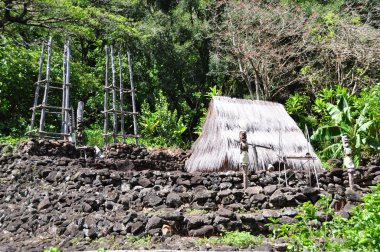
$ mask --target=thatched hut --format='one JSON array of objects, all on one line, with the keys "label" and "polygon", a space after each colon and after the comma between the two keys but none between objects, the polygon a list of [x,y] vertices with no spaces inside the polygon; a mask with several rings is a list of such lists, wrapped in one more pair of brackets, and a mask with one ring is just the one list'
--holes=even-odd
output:
[{"label": "thatched hut", "polygon": [[[207,117],[203,126],[201,134],[192,147],[192,154],[186,163],[186,170],[190,172],[210,172],[234,170],[239,170],[240,155],[239,140],[239,133],[242,129],[247,132],[248,143],[253,145],[249,147],[249,170],[256,170],[266,169],[271,164],[276,164],[284,156],[297,158],[287,159],[287,164],[289,168],[300,169],[308,169],[310,164],[313,170],[314,166],[317,170],[321,170],[321,163],[314,152],[313,148],[308,142],[303,133],[281,104],[272,102],[247,100],[216,96],[212,100],[209,106]],[[253,148],[254,145],[270,146],[274,149],[256,148],[256,154]],[[308,154],[315,159],[309,161],[301,158],[307,156]]]}]

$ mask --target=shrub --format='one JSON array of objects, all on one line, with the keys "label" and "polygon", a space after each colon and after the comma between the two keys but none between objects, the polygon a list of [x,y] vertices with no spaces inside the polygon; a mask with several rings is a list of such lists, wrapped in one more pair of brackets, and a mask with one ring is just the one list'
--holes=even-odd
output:
[{"label": "shrub", "polygon": [[99,129],[84,129],[83,134],[83,141],[85,145],[103,147],[104,145],[104,140],[103,131]]},{"label": "shrub", "polygon": [[293,95],[290,95],[289,99],[286,102],[285,107],[288,113],[293,117],[300,127],[300,128],[304,128],[306,124],[310,129],[317,125],[317,120],[311,113],[310,115],[311,102],[310,97],[304,94],[299,94],[297,93]]},{"label": "shrub", "polygon": [[367,110],[368,104],[366,104],[358,116],[354,117],[355,113],[353,112],[353,108],[349,105],[347,97],[343,96],[338,101],[337,106],[327,102],[327,110],[331,118],[332,124],[318,128],[310,139],[319,141],[324,140],[331,140],[336,141],[327,147],[322,151],[323,157],[337,157],[342,156],[343,150],[342,143],[339,138],[345,135],[348,137],[350,145],[353,151],[353,159],[356,165],[359,165],[361,158],[361,149],[365,146],[376,149],[380,147],[380,142],[375,138],[368,134],[368,130],[374,122],[367,118]]},{"label": "shrub", "polygon": [[[197,125],[194,128],[194,133],[198,135],[201,135],[203,126],[205,122],[207,115],[208,111],[207,108],[204,107],[201,109],[202,115],[199,120]],[[219,90],[215,84],[213,87],[210,87],[209,92],[204,96],[208,98],[206,99],[209,101],[215,96],[220,96],[222,95],[222,91],[220,89]]]},{"label": "shrub", "polygon": [[148,103],[146,102],[143,103],[141,111],[142,111],[140,119],[141,134],[145,140],[149,145],[158,146],[164,146],[168,147],[177,146],[182,146],[185,144],[181,137],[187,128],[184,124],[182,117],[177,115],[177,110],[171,111],[169,108],[169,104],[165,96],[160,92],[158,97],[155,101],[154,110],[151,110]]},{"label": "shrub", "polygon": [[[300,221],[292,224],[284,224],[279,227],[274,229],[273,233],[276,238],[283,237],[288,241],[288,250],[293,251],[379,251],[380,245],[380,220],[379,216],[380,208],[380,183],[374,188],[374,192],[363,197],[363,203],[355,207],[351,213],[351,219],[346,219],[339,215],[334,215],[333,210],[329,208],[330,198],[323,197],[314,205],[308,202],[299,208],[300,214],[295,217]],[[316,215],[317,211],[322,211],[328,215],[333,215],[333,220],[321,223],[319,222]],[[272,220],[274,224],[278,224],[278,220]]]},{"label": "shrub", "polygon": [[14,136],[8,135],[10,136],[0,136],[0,144],[5,144],[10,145],[14,147],[18,145],[21,142],[27,140],[27,137],[25,136]]}]

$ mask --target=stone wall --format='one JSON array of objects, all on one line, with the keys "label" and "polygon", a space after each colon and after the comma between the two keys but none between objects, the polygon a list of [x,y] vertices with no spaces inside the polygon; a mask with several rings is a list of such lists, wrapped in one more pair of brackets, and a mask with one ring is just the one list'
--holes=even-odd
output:
[{"label": "stone wall", "polygon": [[[361,201],[362,194],[369,192],[369,187],[380,182],[380,166],[359,167],[355,173],[355,190],[347,189],[348,183],[347,173],[341,169],[334,169],[319,175],[320,188],[316,188],[316,178],[312,177],[311,186],[308,172],[287,171],[289,187],[285,187],[284,174],[263,171],[250,175],[250,186],[245,192],[242,188],[242,174],[237,172],[202,174],[191,174],[181,171],[170,171],[161,167],[157,170],[145,169],[132,162],[138,160],[149,160],[154,156],[152,151],[131,146],[119,146],[113,149],[106,150],[104,160],[97,160],[91,156],[84,162],[80,152],[72,151],[71,147],[60,146],[55,152],[49,149],[36,150],[39,155],[18,154],[0,156],[0,244],[8,244],[12,247],[41,250],[42,243],[35,244],[30,242],[37,234],[49,237],[61,237],[65,240],[76,237],[94,239],[110,235],[114,236],[130,234],[136,235],[149,234],[155,237],[161,237],[174,235],[203,237],[219,233],[224,230],[245,230],[257,234],[267,234],[271,231],[267,224],[270,218],[279,218],[281,223],[292,223],[298,221],[293,217],[298,213],[296,207],[306,201],[317,202],[321,193],[334,197],[334,207],[347,217],[351,207]],[[178,159],[171,160],[159,150],[156,159],[162,165],[178,164]],[[127,169],[122,165],[117,166],[113,163],[129,161],[134,165]],[[320,221],[329,220],[329,216],[319,213]],[[70,248],[73,244],[67,243],[63,247]],[[180,152],[177,156],[186,156]],[[160,159],[162,154],[164,161]],[[112,164],[112,168],[107,167]]]},{"label": "stone wall", "polygon": [[24,154],[40,156],[57,156],[73,158],[79,158],[80,154],[79,150],[75,148],[74,144],[70,142],[61,140],[33,140],[26,141],[19,144],[18,149],[20,154]]},{"label": "stone wall", "polygon": [[141,170],[145,169],[167,171],[184,170],[185,162],[190,155],[190,151],[185,151],[178,149],[167,149],[163,148],[150,150],[144,147],[135,145],[120,144],[120,143],[108,145],[102,152],[102,158],[96,158],[95,148],[91,147],[86,147],[76,148],[72,143],[59,140],[55,141],[49,140],[30,140],[20,144],[18,148],[20,155],[39,156],[51,156],[73,158],[77,158],[81,160],[82,165],[95,168],[104,168],[122,170]]},{"label": "stone wall", "polygon": [[172,171],[184,171],[185,162],[190,155],[190,151],[185,151],[178,149],[168,149],[162,148],[149,150],[143,147],[135,145],[119,144],[110,144],[105,148],[104,153],[105,159],[107,159],[111,162],[117,163],[120,160],[127,160],[131,162],[126,166],[130,169],[137,170],[151,169],[149,170]]}]

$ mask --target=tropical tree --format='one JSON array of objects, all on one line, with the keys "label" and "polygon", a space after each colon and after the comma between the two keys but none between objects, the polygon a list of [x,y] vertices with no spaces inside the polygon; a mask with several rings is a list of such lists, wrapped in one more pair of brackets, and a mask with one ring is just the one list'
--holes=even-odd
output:
[{"label": "tropical tree", "polygon": [[322,157],[327,158],[343,156],[343,147],[340,139],[344,134],[348,137],[350,146],[353,151],[353,160],[355,165],[359,165],[361,158],[361,151],[365,146],[376,149],[380,149],[380,144],[379,140],[369,134],[368,135],[369,129],[374,122],[373,120],[369,120],[366,115],[367,115],[368,104],[366,104],[355,120],[354,113],[347,100],[347,96],[342,96],[336,105],[329,103],[326,106],[333,125],[319,127],[312,136],[311,139],[317,141],[332,141],[334,142],[322,150]]}]

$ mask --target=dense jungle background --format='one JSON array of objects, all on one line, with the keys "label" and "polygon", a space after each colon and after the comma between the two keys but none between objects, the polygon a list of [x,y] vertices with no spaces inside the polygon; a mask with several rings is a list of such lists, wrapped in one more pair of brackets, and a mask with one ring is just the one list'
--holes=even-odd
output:
[{"label": "dense jungle background", "polygon": [[[71,46],[71,105],[76,109],[78,100],[85,103],[84,128],[85,144],[103,146],[103,109],[105,72],[105,45],[111,45],[121,54],[124,84],[129,85],[127,51],[131,52],[139,115],[139,129],[142,136],[141,143],[149,147],[172,147],[189,148],[201,132],[208,105],[213,96],[220,95],[249,99],[257,99],[280,102],[303,130],[307,128],[313,145],[326,168],[334,168],[334,164],[342,163],[343,152],[341,136],[347,135],[356,166],[367,165],[365,175],[360,167],[356,171],[356,175],[374,179],[363,189],[356,185],[353,192],[350,187],[344,192],[340,184],[347,182],[337,177],[343,174],[342,169],[332,169],[328,188],[334,183],[342,190],[338,194],[353,199],[360,205],[348,209],[343,217],[331,209],[331,198],[323,196],[315,205],[307,202],[298,208],[297,221],[279,225],[279,219],[271,218],[274,238],[284,239],[289,251],[380,251],[380,185],[367,189],[380,181],[380,0],[243,0],[239,1],[217,0],[0,0],[0,143],[15,145],[26,139],[34,96],[34,84],[37,80],[41,45],[53,36],[51,80],[62,82],[62,59],[64,43],[69,39]],[[20,186],[3,178],[22,176],[11,161],[18,155],[12,156],[12,147],[1,148],[2,168],[2,204],[13,206],[20,205],[16,190]],[[237,230],[218,237],[204,238],[205,243],[227,243],[243,248],[259,244],[264,238]],[[48,118],[47,130],[59,131],[58,119]],[[61,92],[49,95],[49,103],[59,102]],[[151,237],[131,237],[129,242],[150,241]],[[306,188],[305,194],[318,193],[314,188]],[[132,122],[130,117],[126,122],[132,132]],[[358,192],[369,192],[363,199]],[[52,180],[50,170],[48,178],[55,182],[56,171]],[[14,232],[20,227],[9,224]],[[28,167],[31,175],[37,169]],[[280,202],[287,202],[289,198],[280,198]],[[28,220],[19,216],[15,221]],[[26,177],[25,183],[35,180]],[[57,247],[45,251],[58,251]],[[15,194],[17,201],[10,201]],[[259,187],[260,196],[263,188]]]},{"label": "dense jungle background", "polygon": [[137,91],[137,105],[140,112],[139,125],[142,136],[142,143],[148,146],[175,146],[189,148],[200,132],[211,96],[216,95],[268,100],[282,103],[303,130],[307,126],[312,135],[313,144],[325,162],[332,157],[339,157],[342,152],[340,135],[345,134],[349,136],[357,164],[379,151],[380,107],[380,1],[360,0],[274,0],[270,1],[180,0],[2,0],[0,6],[0,141],[14,143],[24,138],[29,125],[34,94],[34,84],[37,78],[41,44],[53,36],[52,80],[62,81],[62,65],[63,43],[68,39],[71,43],[72,58],[71,65],[71,105],[75,107],[79,100],[85,101],[85,135],[87,144],[102,145],[103,109],[103,92],[105,69],[105,45],[113,45],[122,55],[124,82],[128,85],[128,65],[126,57],[127,50],[132,52],[135,84]]}]

